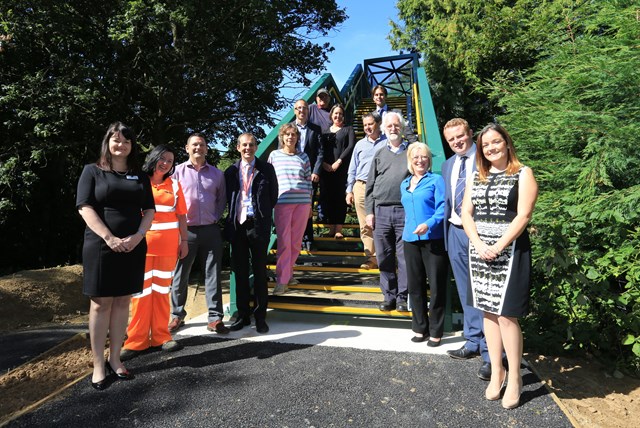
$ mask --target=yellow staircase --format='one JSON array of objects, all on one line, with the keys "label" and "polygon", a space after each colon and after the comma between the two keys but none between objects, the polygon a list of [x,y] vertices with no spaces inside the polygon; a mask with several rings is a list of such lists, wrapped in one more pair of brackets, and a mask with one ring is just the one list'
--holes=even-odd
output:
[{"label": "yellow staircase", "polygon": [[[301,251],[294,268],[294,277],[297,283],[288,286],[289,291],[283,295],[269,297],[269,307],[273,309],[321,313],[346,314],[364,316],[402,318],[410,318],[410,312],[388,311],[379,311],[378,306],[384,300],[379,287],[379,269],[361,269],[360,265],[367,260],[362,248],[355,211],[347,214],[347,223],[343,225],[344,238],[322,237],[322,233],[329,225],[314,223],[314,240],[312,249]],[[275,275],[277,255],[277,249],[270,249],[268,269],[270,273],[269,289],[275,288]]]}]

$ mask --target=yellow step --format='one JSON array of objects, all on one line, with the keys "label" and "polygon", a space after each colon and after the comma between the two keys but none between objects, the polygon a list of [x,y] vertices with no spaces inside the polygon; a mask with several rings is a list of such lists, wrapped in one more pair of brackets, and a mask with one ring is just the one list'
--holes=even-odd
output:
[{"label": "yellow step", "polygon": [[[302,250],[299,255],[318,256],[335,256],[344,257],[348,256],[355,257],[366,257],[366,254],[363,252],[339,251],[331,251],[311,250],[313,251]],[[277,249],[273,249],[268,253],[272,255],[277,255]]]},{"label": "yellow step", "polygon": [[332,242],[361,242],[361,239],[358,237],[345,237],[341,239],[337,239],[333,237],[314,237],[314,241],[318,241],[327,242],[331,241]]},{"label": "yellow step", "polygon": [[411,316],[411,312],[400,312],[396,310],[388,311],[381,311],[376,308],[366,308],[343,306],[315,305],[289,303],[274,301],[269,301],[269,308],[296,311],[318,312],[323,313],[346,314],[380,317],[382,316],[386,317],[393,316],[391,317],[410,318]]},{"label": "yellow step", "polygon": [[[331,292],[358,293],[373,293],[380,294],[381,292],[380,287],[358,286],[343,286],[331,285],[309,284],[304,284],[300,283],[295,285],[288,285],[288,288],[292,290],[311,290]],[[275,287],[275,282],[269,282],[267,287],[271,288]]]},{"label": "yellow step", "polygon": [[[345,229],[355,229],[359,228],[359,225],[357,224],[344,224],[341,226]],[[320,223],[314,223],[314,227],[324,228],[328,228],[332,226],[332,225]]]},{"label": "yellow step", "polygon": [[[361,269],[358,267],[338,267],[316,266],[294,266],[292,270],[299,272],[303,271],[320,272],[352,273],[379,274],[380,272],[378,268],[374,269]],[[275,270],[277,265],[267,265],[267,269]]]}]

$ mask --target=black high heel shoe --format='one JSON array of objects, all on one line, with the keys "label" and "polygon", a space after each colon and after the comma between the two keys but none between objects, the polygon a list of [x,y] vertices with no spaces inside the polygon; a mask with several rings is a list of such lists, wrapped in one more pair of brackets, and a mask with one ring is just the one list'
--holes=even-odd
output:
[{"label": "black high heel shoe", "polygon": [[101,391],[107,389],[110,385],[108,376],[107,376],[99,382],[95,382],[91,381],[91,386],[95,389]]},{"label": "black high heel shoe", "polygon": [[106,371],[108,371],[116,375],[117,378],[121,380],[131,380],[135,378],[135,376],[127,370],[126,369],[121,373],[116,372],[116,370],[114,370],[110,364],[110,362],[107,362],[105,366]]}]

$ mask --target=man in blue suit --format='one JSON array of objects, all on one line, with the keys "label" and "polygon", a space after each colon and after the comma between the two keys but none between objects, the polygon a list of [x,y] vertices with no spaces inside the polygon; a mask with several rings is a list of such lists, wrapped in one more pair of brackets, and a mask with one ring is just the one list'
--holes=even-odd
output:
[{"label": "man in blue suit", "polygon": [[477,374],[480,379],[488,381],[491,376],[491,367],[486,342],[483,331],[483,312],[467,303],[469,272],[468,258],[469,240],[462,226],[460,211],[465,184],[468,179],[472,179],[473,173],[476,169],[475,162],[476,147],[473,141],[473,133],[466,120],[459,118],[454,118],[446,123],[443,130],[445,139],[454,153],[443,165],[442,174],[446,184],[445,213],[445,245],[447,249],[463,311],[463,332],[466,342],[460,349],[446,352],[453,358],[460,359],[467,359],[481,355],[483,362]]}]

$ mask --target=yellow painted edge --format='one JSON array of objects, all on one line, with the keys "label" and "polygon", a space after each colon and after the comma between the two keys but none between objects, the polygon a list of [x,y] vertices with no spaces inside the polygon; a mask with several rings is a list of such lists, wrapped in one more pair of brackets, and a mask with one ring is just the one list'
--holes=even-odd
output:
[{"label": "yellow painted edge", "polygon": [[[359,225],[357,224],[342,224],[342,227],[352,229],[359,228]],[[313,226],[316,227],[324,228],[328,228],[333,225],[318,223],[314,223]]]},{"label": "yellow painted edge", "polygon": [[[303,250],[298,254],[302,255],[315,256],[343,256],[362,257],[366,257],[366,254],[363,252],[339,251],[312,250],[312,251]],[[277,249],[273,249],[268,253],[272,255],[277,255]]]},{"label": "yellow painted edge", "polygon": [[[305,271],[320,272],[353,273],[357,273],[378,274],[380,273],[379,269],[372,269],[348,268],[336,267],[314,266],[294,266],[293,271]],[[277,265],[267,265],[267,269],[275,270]]]},{"label": "yellow painted edge", "polygon": [[[373,293],[380,294],[381,292],[380,287],[349,286],[318,285],[318,284],[298,284],[294,285],[289,285],[288,288],[293,290],[297,289],[302,290],[334,291],[346,292],[359,293]],[[273,288],[275,286],[275,282],[269,282],[268,285],[269,288]]]},{"label": "yellow painted edge", "polygon": [[381,311],[376,308],[360,308],[345,306],[309,305],[269,301],[269,308],[297,311],[304,311],[328,313],[364,315],[377,316],[389,316],[410,318],[410,312],[400,312],[396,310],[390,311]]},{"label": "yellow painted edge", "polygon": [[341,239],[337,239],[333,237],[315,237],[314,239],[315,241],[332,242],[361,242],[361,239],[358,237],[345,237]]}]

